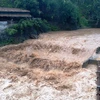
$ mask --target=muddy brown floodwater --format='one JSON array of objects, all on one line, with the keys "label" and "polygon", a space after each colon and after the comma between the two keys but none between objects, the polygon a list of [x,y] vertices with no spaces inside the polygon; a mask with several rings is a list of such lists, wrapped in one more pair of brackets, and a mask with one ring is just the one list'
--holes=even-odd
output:
[{"label": "muddy brown floodwater", "polygon": [[96,48],[100,45],[100,29],[80,29],[82,30],[71,31],[51,32],[40,35],[39,39],[35,40],[28,40],[23,43],[16,45],[10,45],[3,47],[0,48],[0,100],[96,100],[96,66],[94,65],[90,65],[86,68],[82,68],[82,63],[94,53]]}]

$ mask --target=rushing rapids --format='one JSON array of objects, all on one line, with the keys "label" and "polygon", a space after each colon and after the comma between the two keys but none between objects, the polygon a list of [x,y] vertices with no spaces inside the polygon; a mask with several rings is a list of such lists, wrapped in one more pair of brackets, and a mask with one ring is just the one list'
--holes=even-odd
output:
[{"label": "rushing rapids", "polygon": [[96,98],[96,66],[94,65],[90,65],[86,68],[82,68],[82,66],[83,62],[93,54],[98,46],[100,46],[100,29],[83,29],[74,31],[50,32],[39,36],[39,39],[35,40],[28,40],[23,43],[16,45],[10,45],[3,47],[0,48],[0,100],[53,100],[95,100]]}]

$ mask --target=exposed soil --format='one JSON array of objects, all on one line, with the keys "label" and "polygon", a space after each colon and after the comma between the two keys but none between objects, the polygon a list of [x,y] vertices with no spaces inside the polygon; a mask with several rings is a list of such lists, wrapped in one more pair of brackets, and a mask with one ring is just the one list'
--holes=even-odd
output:
[{"label": "exposed soil", "polygon": [[96,98],[96,66],[94,65],[89,65],[86,69],[82,68],[82,63],[92,55],[97,47],[100,46],[100,29],[83,29],[79,30],[73,31],[51,32],[42,34],[37,40],[28,40],[23,43],[16,45],[10,45],[3,47],[0,48],[0,100],[95,100]]}]

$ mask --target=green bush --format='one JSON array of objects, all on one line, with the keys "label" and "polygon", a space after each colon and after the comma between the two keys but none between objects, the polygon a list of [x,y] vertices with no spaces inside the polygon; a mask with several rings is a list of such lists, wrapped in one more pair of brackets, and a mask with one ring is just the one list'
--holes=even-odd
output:
[{"label": "green bush", "polygon": [[18,23],[11,26],[6,29],[4,33],[0,36],[0,46],[6,45],[9,44],[13,44],[22,42],[27,39],[32,38],[38,38],[39,33],[41,33],[54,30],[55,26],[53,26],[50,24],[45,20],[37,19],[33,19],[33,20],[31,19],[29,20],[20,20]]},{"label": "green bush", "polygon": [[85,17],[81,17],[80,20],[81,27],[84,27],[82,28],[87,27],[90,25],[88,25],[88,21]]},{"label": "green bush", "polygon": [[9,35],[13,35],[17,33],[17,30],[12,28],[10,29],[6,29],[6,31],[8,34]]},{"label": "green bush", "polygon": [[14,24],[14,25],[6,29],[6,33],[9,35],[16,36],[17,35],[18,36],[23,35],[27,35],[27,36],[31,34],[38,34],[44,32],[46,32],[52,30],[50,26],[50,24],[47,24],[49,23],[45,20],[37,19],[33,19],[35,20],[23,20],[19,21],[19,23],[18,24]]}]

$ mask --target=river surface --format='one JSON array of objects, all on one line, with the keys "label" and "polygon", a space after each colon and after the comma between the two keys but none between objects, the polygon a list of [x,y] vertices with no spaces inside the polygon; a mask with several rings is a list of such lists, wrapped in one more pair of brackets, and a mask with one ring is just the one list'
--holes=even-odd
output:
[{"label": "river surface", "polygon": [[2,47],[0,47],[0,100],[96,100],[96,66],[94,65],[90,65],[86,68],[82,68],[82,63],[86,60],[94,53],[96,48],[100,46],[100,29],[79,29],[81,30],[69,31],[50,32],[42,34],[41,34],[38,39],[28,40],[23,43],[15,45],[9,45]]},{"label": "river surface", "polygon": [[7,21],[0,21],[0,31],[5,30],[3,29],[7,28],[8,24],[7,26]]}]

